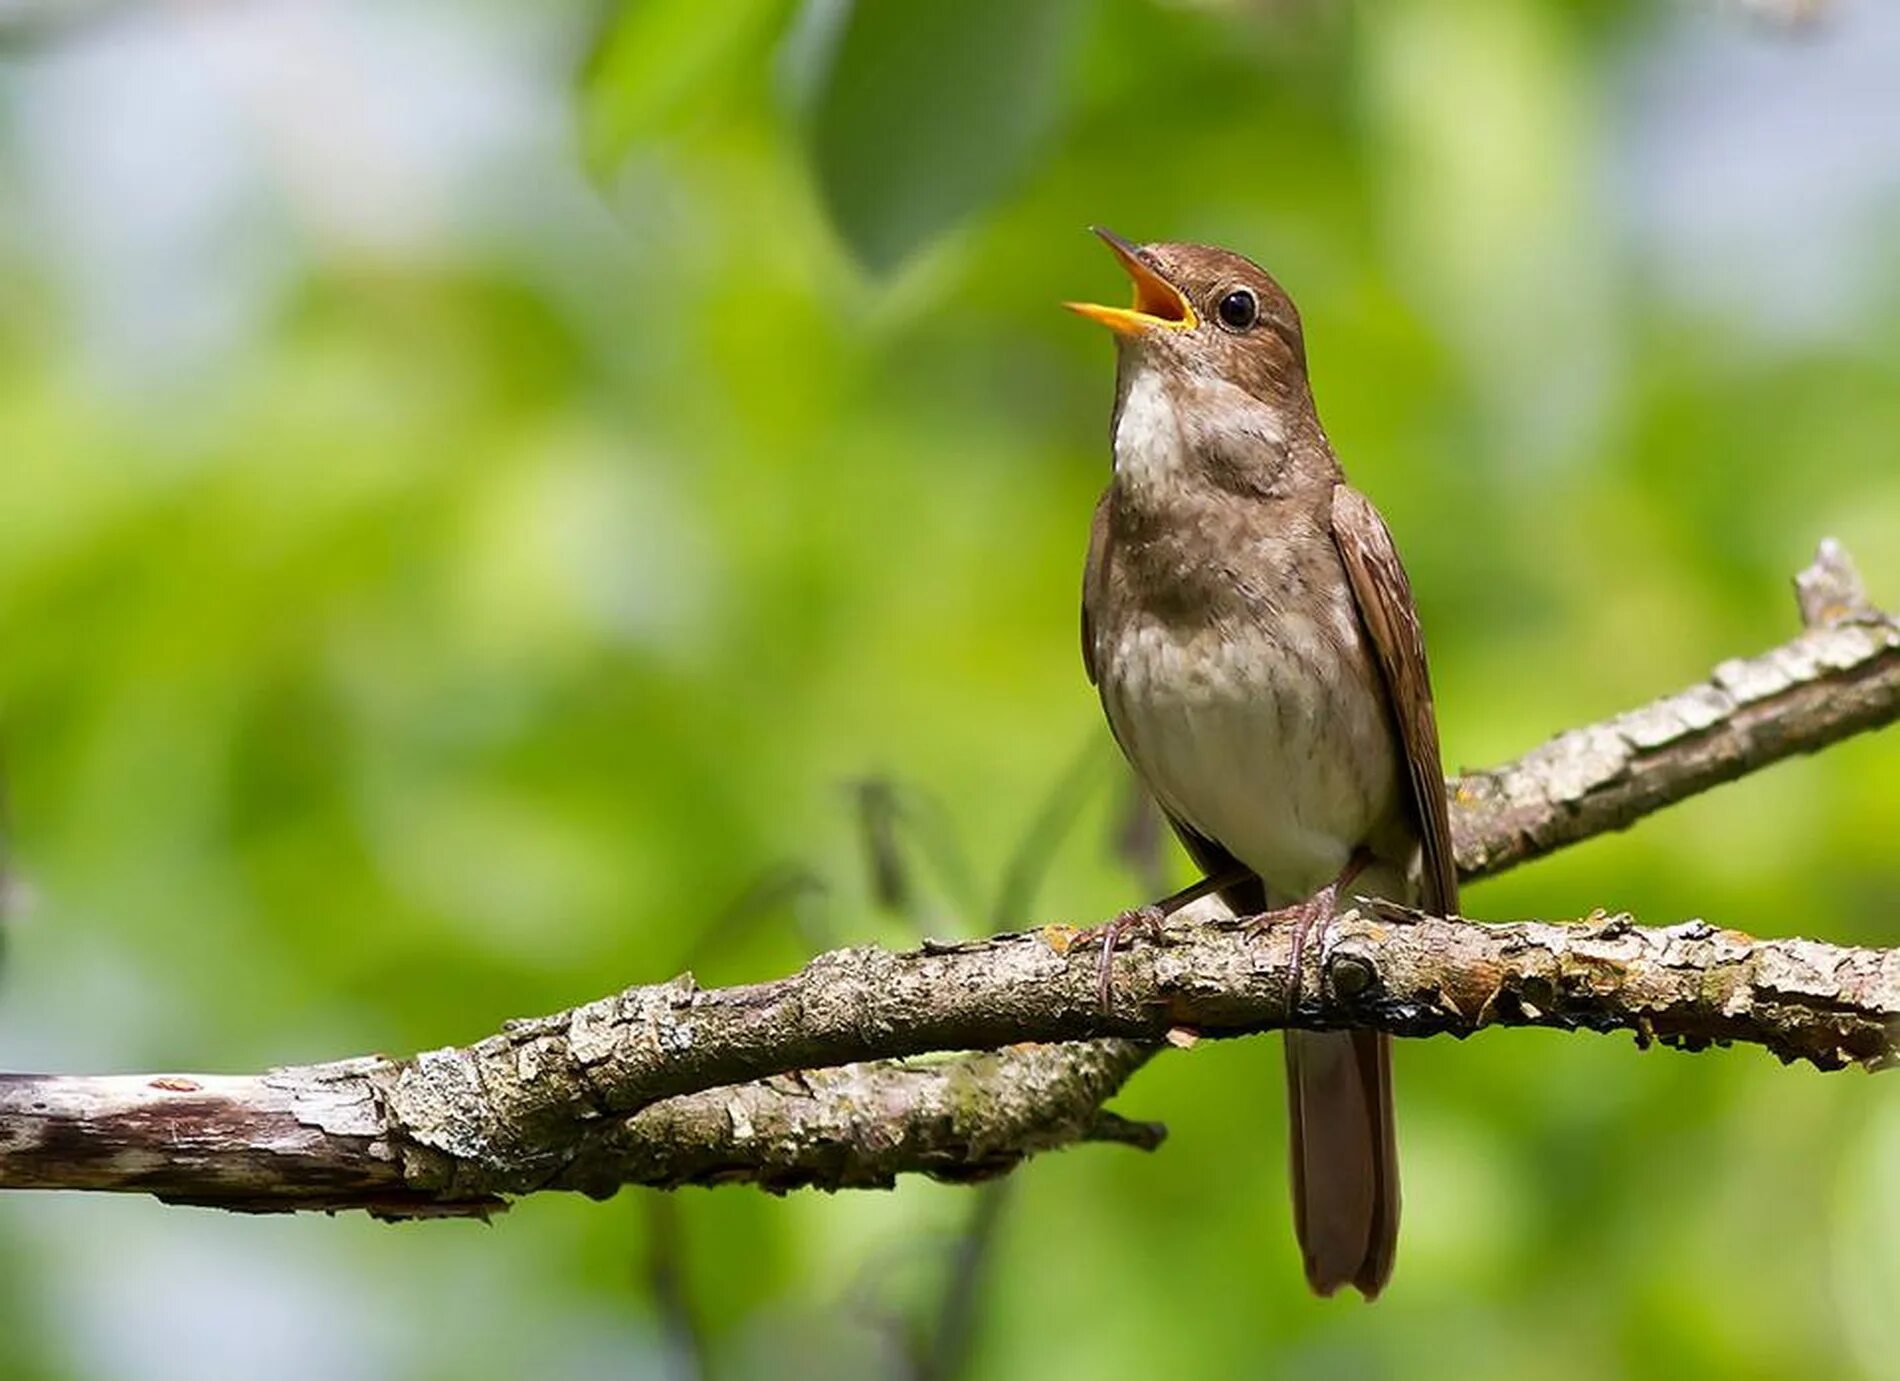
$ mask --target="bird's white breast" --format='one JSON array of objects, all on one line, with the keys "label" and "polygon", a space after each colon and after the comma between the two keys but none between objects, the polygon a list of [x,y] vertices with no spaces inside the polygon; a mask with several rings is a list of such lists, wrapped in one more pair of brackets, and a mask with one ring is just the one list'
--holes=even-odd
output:
[{"label": "bird's white breast", "polygon": [[1133,620],[1107,649],[1101,682],[1105,703],[1119,739],[1148,788],[1168,811],[1264,877],[1278,895],[1304,896],[1331,880],[1390,808],[1396,778],[1390,731],[1372,695],[1331,693],[1343,671],[1328,649],[1334,645],[1308,618],[1288,614],[1267,629],[1206,628],[1191,633],[1158,621]]}]

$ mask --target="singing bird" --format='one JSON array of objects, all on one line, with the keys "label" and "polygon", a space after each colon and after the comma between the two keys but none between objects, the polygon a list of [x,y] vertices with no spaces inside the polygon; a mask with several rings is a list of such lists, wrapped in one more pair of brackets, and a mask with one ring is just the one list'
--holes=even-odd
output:
[{"label": "singing bird", "polygon": [[[1082,653],[1117,743],[1193,858],[1238,915],[1262,914],[1295,926],[1296,953],[1308,927],[1328,923],[1340,888],[1448,913],[1456,910],[1456,879],[1431,691],[1414,598],[1386,526],[1371,502],[1347,484],[1312,402],[1301,321],[1285,291],[1258,265],[1228,250],[1190,244],[1137,245],[1098,230],[1135,284],[1131,308],[1067,304],[1117,334],[1112,478],[1095,511],[1083,590]],[[1373,1299],[1393,1267],[1400,1207],[1388,1036],[1371,1031],[1289,1031],[1285,1034],[1294,1218],[1309,1285],[1324,1296],[1349,1283]]]}]

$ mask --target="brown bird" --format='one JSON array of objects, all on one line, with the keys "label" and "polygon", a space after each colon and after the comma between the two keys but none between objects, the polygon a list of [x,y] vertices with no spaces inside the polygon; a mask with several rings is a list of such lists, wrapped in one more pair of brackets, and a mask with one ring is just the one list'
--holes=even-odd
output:
[{"label": "brown bird", "polygon": [[[1188,244],[1135,245],[1098,229],[1136,285],[1132,308],[1068,304],[1118,334],[1112,480],[1095,510],[1082,601],[1082,654],[1118,744],[1192,856],[1234,911],[1294,923],[1296,957],[1309,926],[1328,922],[1341,887],[1447,914],[1458,900],[1432,697],[1413,595],[1385,524],[1368,499],[1348,486],[1314,409],[1299,314],[1280,286],[1253,262],[1225,250]],[[1352,1283],[1370,1300],[1385,1286],[1394,1261],[1400,1201],[1387,1036],[1369,1031],[1286,1032],[1294,1218],[1310,1286],[1323,1296]],[[1161,905],[1212,889],[1202,884]]]}]

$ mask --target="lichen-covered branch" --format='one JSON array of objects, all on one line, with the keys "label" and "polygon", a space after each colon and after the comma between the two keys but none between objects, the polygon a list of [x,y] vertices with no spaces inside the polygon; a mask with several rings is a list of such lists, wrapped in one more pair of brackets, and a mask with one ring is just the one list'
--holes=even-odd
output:
[{"label": "lichen-covered branch", "polygon": [[1109,1142],[1153,1150],[1166,1136],[1159,1124],[1130,1121],[1100,1108],[1154,1052],[1134,1042],[1112,1040],[1073,1045],[1026,1045],[918,1065],[881,1062],[802,1071],[660,1101],[629,1119],[613,1121],[553,1183],[603,1197],[629,1182],[668,1188],[685,1184],[756,1183],[769,1189],[889,1187],[899,1173],[920,1172],[944,1181],[973,1182],[1003,1174],[1031,1154],[1075,1142]]},{"label": "lichen-covered branch", "polygon": [[[870,948],[833,951],[779,982],[703,991],[687,975],[510,1027],[468,1047],[242,1076],[0,1076],[0,1187],[120,1189],[239,1209],[361,1208],[398,1217],[489,1212],[510,1196],[550,1187],[605,1194],[624,1182],[659,1185],[747,1180],[771,1187],[879,1185],[908,1170],[959,1180],[998,1172],[1033,1151],[1084,1139],[1154,1145],[1160,1132],[1099,1110],[1157,1042],[1296,1026],[1370,1025],[1404,1035],[1467,1034],[1494,1024],[1624,1031],[1681,1046],[1743,1041],[1823,1067],[1889,1065],[1900,1007],[1900,952],[1756,939],[1696,923],[1653,931],[1619,918],[1494,926],[1379,907],[1340,916],[1290,1004],[1288,939],[1280,928],[1181,923],[1117,956],[1107,1005],[1098,1000],[1095,949],[1062,926],[900,954]],[[1827,546],[1799,583],[1808,629],[1782,649],[1718,668],[1711,682],[1547,744],[1518,762],[1453,783],[1460,869],[1478,877],[1608,829],[1766,764],[1900,717],[1900,627],[1867,607],[1843,555]],[[998,1052],[910,1067],[899,1060],[953,1049]]]},{"label": "lichen-covered branch", "polygon": [[865,1063],[797,1072],[663,1100],[629,1117],[593,1117],[573,1140],[525,1162],[463,1161],[434,1149],[390,1118],[387,1102],[405,1064],[375,1057],[240,1076],[186,1075],[132,1076],[0,1075],[0,1187],[136,1191],[169,1201],[248,1211],[363,1209],[385,1217],[482,1216],[506,1206],[502,1196],[546,1188],[606,1195],[629,1183],[659,1187],[750,1182],[770,1189],[884,1187],[905,1171],[963,1183],[1003,1173],[1034,1152],[1076,1142],[1115,1142],[1152,1150],[1166,1133],[1154,1124],[1130,1122],[1100,1109],[1152,1052],[1132,1042],[1110,1040],[1080,1046],[1028,1045],[953,1060]]},{"label": "lichen-covered branch", "polygon": [[[510,1190],[538,1180],[549,1148],[569,1146],[594,1117],[629,1113],[703,1084],[729,1084],[785,1069],[998,1045],[1010,1041],[1077,1041],[1106,1035],[1153,1043],[1174,1034],[1235,1035],[1284,1027],[1371,1026],[1400,1035],[1471,1034],[1493,1024],[1620,1030],[1682,1046],[1741,1041],[1825,1068],[1886,1065],[1900,1011],[1900,951],[1841,948],[1804,940],[1765,941],[1695,922],[1662,930],[1637,927],[1626,917],[1500,926],[1382,909],[1344,913],[1329,928],[1324,954],[1309,957],[1297,1004],[1290,986],[1291,943],[1288,927],[1191,921],[1117,955],[1105,1007],[1098,996],[1097,947],[1064,926],[900,953],[868,947],[830,952],[783,981],[705,990],[686,980],[624,993],[405,1065],[387,1097],[390,1116],[410,1138],[470,1166],[513,1166]],[[473,1186],[452,1179],[438,1186],[453,1193]]]},{"label": "lichen-covered branch", "polygon": [[[1401,1035],[1471,1034],[1494,1024],[1613,1031],[1689,1048],[1745,1042],[1824,1068],[1890,1066],[1900,1022],[1900,952],[1751,937],[1696,922],[1649,930],[1620,917],[1490,925],[1379,906],[1340,915],[1321,954],[1308,954],[1297,1003],[1289,989],[1291,946],[1287,927],[1190,922],[1117,956],[1107,1009],[1098,1004],[1095,948],[1063,926],[901,953],[869,948],[835,951],[777,983],[702,991],[686,981],[628,992],[412,1062],[369,1059],[241,1077],[0,1077],[0,1187],[143,1190],[170,1200],[245,1209],[359,1207],[397,1217],[489,1211],[504,1197],[554,1187],[604,1195],[625,1182],[660,1185],[748,1180],[772,1187],[882,1185],[903,1170],[980,1179],[1036,1150],[1084,1138],[1152,1143],[1157,1134],[1096,1112],[1155,1042],[1298,1027],[1373,1026]],[[850,1063],[1020,1042],[1092,1041],[1085,1049],[1040,1044],[923,1068]]]},{"label": "lichen-covered branch", "polygon": [[1787,758],[1813,752],[1848,736],[1893,722],[1900,704],[1900,624],[1873,609],[1845,552],[1830,539],[1795,581],[1805,630],[1792,641],[1754,658],[1726,660],[1706,681],[1601,723],[1566,732],[1508,765],[1455,778],[1449,783],[1458,870],[1466,880],[1485,877],[1594,835],[1621,829],[1666,806]]}]

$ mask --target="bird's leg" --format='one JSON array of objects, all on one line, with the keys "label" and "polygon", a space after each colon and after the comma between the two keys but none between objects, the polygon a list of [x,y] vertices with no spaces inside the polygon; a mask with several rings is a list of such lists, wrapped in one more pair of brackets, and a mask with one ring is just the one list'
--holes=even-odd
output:
[{"label": "bird's leg", "polygon": [[1155,902],[1124,911],[1097,929],[1102,940],[1097,972],[1098,999],[1101,1009],[1105,1011],[1110,1007],[1113,953],[1126,937],[1136,931],[1143,931],[1152,939],[1158,939],[1165,918],[1191,903],[1252,877],[1249,870],[1236,864],[1220,873],[1212,874]]},{"label": "bird's leg", "polygon": [[1281,922],[1289,922],[1293,925],[1288,993],[1286,1008],[1289,1019],[1297,1008],[1302,983],[1304,954],[1309,933],[1317,929],[1322,939],[1336,912],[1337,898],[1373,860],[1369,852],[1362,848],[1354,851],[1336,878],[1302,901],[1269,911],[1254,919],[1252,926],[1261,927]]}]

